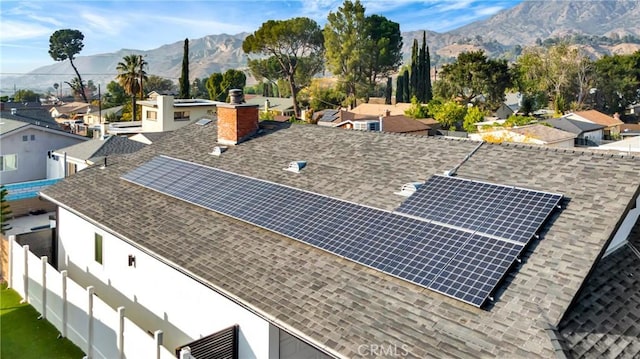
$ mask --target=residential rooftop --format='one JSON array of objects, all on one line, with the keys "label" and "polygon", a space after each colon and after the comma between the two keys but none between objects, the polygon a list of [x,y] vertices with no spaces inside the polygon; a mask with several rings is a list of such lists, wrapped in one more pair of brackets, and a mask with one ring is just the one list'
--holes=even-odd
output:
[{"label": "residential rooftop", "polygon": [[[553,357],[556,352],[548,333],[549,327],[557,327],[569,313],[573,302],[640,192],[639,157],[511,144],[477,146],[478,142],[375,132],[365,132],[287,123],[261,122],[259,135],[216,156],[210,154],[217,141],[217,125],[215,121],[205,126],[187,125],[133,154],[113,160],[106,169],[89,168],[45,190],[42,195],[193,277],[281,328],[335,357],[359,357],[359,344],[407,345],[411,357],[443,356],[456,357]],[[563,208],[554,214],[524,254],[521,263],[508,273],[494,295],[495,301],[480,309],[283,236],[128,182],[120,177],[160,154],[392,212],[406,199],[395,194],[404,183],[422,181],[458,166],[457,177],[564,194]],[[307,165],[299,174],[282,170],[294,160],[307,160]]]}]

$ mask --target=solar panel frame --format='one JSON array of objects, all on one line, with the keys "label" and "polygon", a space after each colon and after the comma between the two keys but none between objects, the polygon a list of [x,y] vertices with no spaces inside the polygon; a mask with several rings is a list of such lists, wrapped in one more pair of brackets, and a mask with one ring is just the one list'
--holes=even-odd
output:
[{"label": "solar panel frame", "polygon": [[[362,205],[299,189],[165,156],[159,156],[124,174],[122,179],[167,195],[280,234],[388,274],[476,306],[481,307],[511,266],[526,244],[485,234],[400,212],[392,212]],[[483,263],[473,259],[493,248],[494,257],[483,256]],[[447,197],[438,200],[461,200],[452,188]],[[486,188],[492,184],[475,182],[477,188]],[[433,183],[447,181],[439,176],[433,176]],[[511,202],[505,202],[503,212],[509,213]],[[474,218],[474,226],[483,226],[485,222]],[[485,203],[485,199],[479,198],[473,203]],[[467,273],[464,279],[455,273]],[[481,278],[486,281],[481,283],[474,278]],[[488,229],[496,229],[487,224]]]}]

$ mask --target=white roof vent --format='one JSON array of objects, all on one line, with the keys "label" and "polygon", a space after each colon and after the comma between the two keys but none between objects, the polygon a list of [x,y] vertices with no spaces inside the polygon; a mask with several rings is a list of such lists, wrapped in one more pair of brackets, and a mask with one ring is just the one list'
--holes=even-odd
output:
[{"label": "white roof vent", "polygon": [[423,184],[422,182],[409,182],[411,183],[407,183],[402,186],[400,191],[399,192],[395,192],[395,194],[400,195],[405,197],[409,197],[410,196],[418,190]]},{"label": "white roof vent", "polygon": [[224,152],[228,149],[227,148],[226,146],[215,146],[210,154],[215,156],[219,156]]},{"label": "white roof vent", "polygon": [[298,173],[306,166],[307,162],[305,161],[292,161],[291,163],[290,161],[288,168],[283,169],[289,171],[296,173]]}]

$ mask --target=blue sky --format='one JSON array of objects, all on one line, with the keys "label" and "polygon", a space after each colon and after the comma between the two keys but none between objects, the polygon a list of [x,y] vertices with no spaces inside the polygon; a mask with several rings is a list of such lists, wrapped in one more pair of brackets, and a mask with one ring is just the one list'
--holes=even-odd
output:
[{"label": "blue sky", "polygon": [[[55,30],[66,28],[78,29],[85,35],[84,46],[80,56],[114,52],[124,48],[131,49],[147,50],[188,38],[193,39],[220,33],[234,34],[242,32],[253,32],[265,21],[271,19],[286,19],[299,16],[305,16],[313,19],[323,26],[330,11],[336,11],[343,0],[299,0],[295,1],[273,0],[252,1],[246,0],[197,0],[170,1],[162,0],[104,1],[89,0],[79,1],[41,1],[37,0],[25,1],[1,0],[0,7],[0,74],[7,75],[24,73],[55,62],[48,56],[49,37]],[[401,31],[428,30],[443,32],[457,28],[473,21],[486,18],[503,9],[514,6],[523,0],[360,0],[365,5],[367,14],[380,14],[400,24]]]}]

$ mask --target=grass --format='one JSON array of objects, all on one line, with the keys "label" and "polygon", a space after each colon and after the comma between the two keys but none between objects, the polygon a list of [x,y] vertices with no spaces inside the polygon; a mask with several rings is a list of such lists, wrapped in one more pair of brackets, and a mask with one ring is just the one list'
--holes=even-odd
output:
[{"label": "grass", "polygon": [[13,289],[8,289],[5,282],[0,287],[0,358],[13,358],[32,359],[48,358],[55,359],[75,359],[84,357],[82,350],[66,338],[57,339],[58,331],[53,325],[45,320],[38,320],[39,313],[29,304],[20,304],[21,298]]}]

